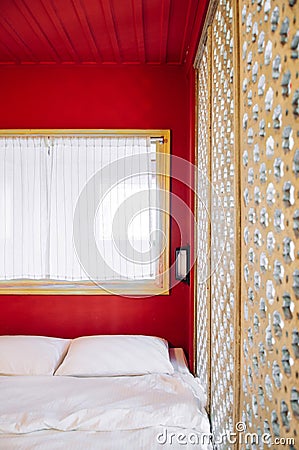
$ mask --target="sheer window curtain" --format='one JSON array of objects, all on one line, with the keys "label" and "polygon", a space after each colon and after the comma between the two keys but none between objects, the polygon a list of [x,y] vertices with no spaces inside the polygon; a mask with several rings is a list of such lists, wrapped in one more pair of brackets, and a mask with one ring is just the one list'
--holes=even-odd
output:
[{"label": "sheer window curtain", "polygon": [[45,277],[46,269],[46,256],[45,252],[47,235],[47,189],[45,173],[47,169],[46,148],[44,138],[40,137],[31,138],[13,137],[13,138],[0,138],[0,256],[0,275],[2,280],[12,279],[16,280],[25,278],[38,279]]},{"label": "sheer window curtain", "polygon": [[[141,168],[141,174],[120,180],[111,188],[98,207],[94,226],[96,242],[99,250],[113,270],[113,279],[110,271],[105,272],[102,266],[96,277],[98,281],[137,280],[154,279],[156,262],[147,260],[135,262],[120,254],[117,248],[120,243],[124,249],[129,242],[139,255],[151,249],[156,244],[153,240],[157,217],[153,202],[156,195],[156,159],[151,147],[150,139],[145,137],[74,137],[60,136],[43,137],[34,136],[30,137],[0,137],[0,212],[1,216],[0,231],[0,280],[45,279],[71,281],[88,280],[88,276],[82,268],[75,252],[73,241],[73,220],[74,210],[80,193],[88,181],[93,184],[93,175],[114,161],[119,160],[128,165],[130,160],[121,158],[146,154],[147,169]],[[111,233],[114,214],[123,202],[144,189],[148,191],[148,203],[137,205],[141,212],[134,217],[126,231],[121,220],[118,225],[117,239],[123,242],[116,242]],[[89,196],[85,205],[86,218],[95,207],[96,191],[94,195]],[[103,185],[109,185],[109,180],[102,179]],[[128,206],[126,214],[130,214],[130,201]]]}]

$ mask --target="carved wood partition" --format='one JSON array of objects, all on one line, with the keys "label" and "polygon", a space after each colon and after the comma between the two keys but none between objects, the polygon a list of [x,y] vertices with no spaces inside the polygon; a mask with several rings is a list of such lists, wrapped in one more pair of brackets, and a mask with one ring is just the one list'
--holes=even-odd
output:
[{"label": "carved wood partition", "polygon": [[[209,405],[212,427],[218,449],[266,449],[271,440],[273,448],[299,449],[299,169],[299,5],[297,0],[220,0],[211,2],[204,33],[201,40],[195,64],[198,73],[197,90],[197,163],[199,171],[198,179],[197,224],[197,374],[209,393]],[[246,431],[237,433],[237,442],[221,441],[220,437],[229,431],[236,432],[236,423],[245,423]],[[207,277],[202,280],[203,267],[207,267]],[[203,213],[203,205],[209,210]],[[256,433],[252,437],[245,433]]]},{"label": "carved wood partition", "polygon": [[198,73],[197,86],[197,104],[200,105],[197,109],[198,120],[197,125],[197,144],[198,152],[196,156],[198,172],[197,174],[198,194],[196,205],[197,229],[197,246],[200,256],[197,260],[197,268],[196,272],[197,278],[195,295],[198,300],[198,304],[202,306],[197,309],[197,319],[196,324],[197,336],[196,343],[197,353],[196,357],[197,365],[196,370],[200,381],[206,392],[209,390],[210,378],[210,335],[209,325],[210,307],[209,301],[210,281],[210,234],[211,234],[209,217],[210,205],[210,157],[206,149],[209,145],[210,135],[209,99],[210,81],[208,76],[210,68],[209,55],[210,57],[210,49],[207,44],[204,49]]}]

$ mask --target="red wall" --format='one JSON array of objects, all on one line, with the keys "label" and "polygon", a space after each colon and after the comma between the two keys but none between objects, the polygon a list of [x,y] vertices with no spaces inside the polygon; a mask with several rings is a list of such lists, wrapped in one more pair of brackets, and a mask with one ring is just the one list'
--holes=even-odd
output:
[{"label": "red wall", "polygon": [[[172,129],[172,154],[189,159],[193,159],[190,141],[190,96],[189,83],[183,68],[179,67],[143,66],[30,66],[5,66],[0,68],[0,128],[109,128]],[[74,337],[85,334],[140,333],[163,336],[174,346],[182,346],[192,357],[193,327],[193,288],[181,283],[173,288],[170,295],[141,299],[123,298],[115,296],[36,296],[4,295],[0,296],[0,334],[40,334],[67,337]],[[182,184],[173,181],[172,190],[190,205],[193,197]],[[171,260],[173,261],[175,248],[181,244],[178,229],[173,223],[171,231]],[[190,223],[181,224],[184,235],[182,244],[185,244],[193,230]]]}]

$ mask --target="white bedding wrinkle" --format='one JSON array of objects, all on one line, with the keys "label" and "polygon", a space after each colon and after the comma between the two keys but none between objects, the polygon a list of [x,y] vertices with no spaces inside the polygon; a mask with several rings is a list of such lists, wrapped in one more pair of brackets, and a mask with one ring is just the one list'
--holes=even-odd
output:
[{"label": "white bedding wrinkle", "polygon": [[186,381],[186,376],[177,373],[172,375],[160,374],[154,374],[132,377],[111,377],[89,378],[57,377],[0,377],[0,433],[29,433],[41,430],[51,430],[70,431],[74,430],[87,431],[111,431],[136,429],[155,426],[171,426],[194,429],[200,432],[209,432],[209,423],[204,409],[205,399],[198,390],[197,397]]},{"label": "white bedding wrinkle", "polygon": [[[73,431],[66,432],[56,431],[42,431],[34,433],[11,435],[1,435],[0,440],[0,449],[3,450],[166,450],[212,450],[211,444],[207,443],[206,437],[201,434],[196,434],[200,444],[194,445],[195,432],[190,429],[181,429],[170,427],[167,428],[167,443],[164,438],[166,432],[164,427],[152,427],[135,430],[129,430],[109,432]],[[183,444],[178,442],[182,433],[186,438],[187,442]],[[161,432],[164,436],[161,440]]]}]

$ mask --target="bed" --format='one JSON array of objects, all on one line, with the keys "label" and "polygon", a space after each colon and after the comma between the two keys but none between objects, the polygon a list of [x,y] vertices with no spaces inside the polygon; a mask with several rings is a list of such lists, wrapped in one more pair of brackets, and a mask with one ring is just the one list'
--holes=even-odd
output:
[{"label": "bed", "polygon": [[149,336],[87,336],[72,340],[35,336],[0,336],[0,449],[7,450],[90,450],[147,450],[168,448],[173,449],[211,449],[209,420],[205,408],[206,396],[197,380],[188,371],[183,349],[169,349],[165,339]]}]

